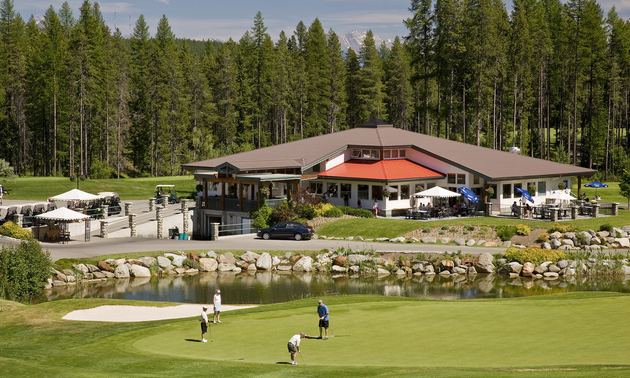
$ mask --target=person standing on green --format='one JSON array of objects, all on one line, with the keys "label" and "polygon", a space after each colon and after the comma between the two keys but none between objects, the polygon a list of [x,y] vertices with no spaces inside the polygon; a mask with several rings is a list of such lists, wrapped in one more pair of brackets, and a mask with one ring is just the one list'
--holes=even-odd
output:
[{"label": "person standing on green", "polygon": [[320,333],[319,338],[322,339],[322,336],[323,329],[325,329],[325,336],[323,339],[326,340],[328,339],[329,317],[329,312],[327,307],[320,298],[318,305],[317,311],[319,316],[319,329]]}]

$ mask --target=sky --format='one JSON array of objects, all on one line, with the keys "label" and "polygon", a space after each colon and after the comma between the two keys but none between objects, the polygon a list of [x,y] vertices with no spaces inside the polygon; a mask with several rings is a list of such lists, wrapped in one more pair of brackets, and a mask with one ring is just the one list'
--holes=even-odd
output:
[{"label": "sky", "polygon": [[[283,29],[288,36],[293,33],[300,20],[308,27],[317,17],[326,31],[332,28],[338,34],[345,34],[354,30],[363,31],[370,29],[377,35],[384,39],[392,39],[396,36],[404,37],[408,32],[402,21],[412,15],[408,10],[412,0],[220,0],[144,0],[98,1],[106,23],[112,28],[118,27],[123,35],[130,35],[139,16],[143,14],[153,36],[160,18],[165,14],[176,37],[200,40],[213,39],[225,41],[231,38],[237,42],[246,31],[252,28],[257,11],[261,11],[267,31],[275,41]],[[32,15],[43,15],[51,5],[58,11],[65,0],[16,0],[13,7],[26,22]],[[614,4],[619,15],[625,19],[630,18],[630,0],[597,0],[606,15]],[[79,17],[79,9],[84,0],[67,0],[73,11],[75,18]],[[513,0],[504,0],[510,13]]]}]

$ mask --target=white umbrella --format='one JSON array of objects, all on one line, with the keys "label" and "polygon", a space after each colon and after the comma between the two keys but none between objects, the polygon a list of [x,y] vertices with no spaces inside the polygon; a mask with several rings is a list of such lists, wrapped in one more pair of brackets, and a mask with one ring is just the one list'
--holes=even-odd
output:
[{"label": "white umbrella", "polygon": [[83,220],[91,217],[90,216],[71,210],[65,207],[61,207],[52,211],[35,216],[37,218],[42,219],[46,219],[64,221],[68,221]]},{"label": "white umbrella", "polygon": [[393,193],[397,193],[398,191],[398,189],[397,188],[388,186],[386,189],[388,192]]},{"label": "white umbrella", "polygon": [[69,191],[56,196],[51,198],[52,201],[91,201],[99,199],[101,197],[77,189],[73,189]]},{"label": "white umbrella", "polygon": [[569,200],[575,200],[576,198],[572,196],[568,192],[561,190],[557,190],[559,191],[552,191],[548,196],[547,194],[546,198],[571,201]]},{"label": "white umbrella", "polygon": [[420,196],[429,197],[448,198],[457,197],[461,196],[461,193],[453,192],[438,186],[434,187],[421,192],[415,193],[415,195]]}]

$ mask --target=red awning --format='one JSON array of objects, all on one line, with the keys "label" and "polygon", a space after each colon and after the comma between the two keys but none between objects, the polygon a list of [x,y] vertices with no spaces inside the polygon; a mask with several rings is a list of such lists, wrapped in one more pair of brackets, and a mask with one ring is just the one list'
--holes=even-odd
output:
[{"label": "red awning", "polygon": [[354,159],[336,166],[324,172],[318,174],[318,178],[323,179],[327,179],[331,178],[338,179],[358,179],[382,181],[423,179],[436,178],[444,178],[446,175],[406,159],[380,160],[364,160]]}]

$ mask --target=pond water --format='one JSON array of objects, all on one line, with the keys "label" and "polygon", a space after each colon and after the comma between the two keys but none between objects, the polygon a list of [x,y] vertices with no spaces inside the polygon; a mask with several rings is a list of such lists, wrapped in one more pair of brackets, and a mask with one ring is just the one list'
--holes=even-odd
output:
[{"label": "pond water", "polygon": [[75,298],[108,298],[153,301],[166,301],[186,303],[212,303],[213,294],[217,288],[221,289],[223,299],[225,304],[267,304],[284,302],[302,298],[349,294],[371,294],[432,299],[449,299],[500,298],[516,297],[580,291],[608,291],[630,293],[630,276],[569,277],[551,280],[545,279],[506,278],[490,274],[451,277],[431,276],[353,276],[341,275],[337,276],[323,273],[224,273],[211,272],[193,275],[145,278],[117,279],[58,287],[47,290],[35,301],[39,302]]}]

